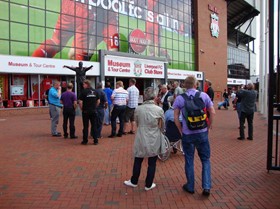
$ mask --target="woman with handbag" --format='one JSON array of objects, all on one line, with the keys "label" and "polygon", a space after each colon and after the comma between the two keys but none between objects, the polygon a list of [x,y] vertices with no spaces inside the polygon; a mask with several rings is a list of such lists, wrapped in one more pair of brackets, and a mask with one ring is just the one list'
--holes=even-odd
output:
[{"label": "woman with handbag", "polygon": [[144,157],[148,157],[148,169],[146,178],[145,183],[145,190],[147,191],[152,189],[156,187],[156,185],[153,181],[155,176],[157,156],[164,152],[164,138],[162,132],[164,125],[164,112],[162,108],[156,105],[154,101],[155,97],[154,90],[152,87],[149,87],[144,90],[144,103],[136,108],[135,113],[135,121],[137,125],[137,131],[134,144],[134,161],[133,172],[132,176],[130,180],[124,181],[124,184],[131,187],[137,187],[139,177],[141,171],[141,167]]}]

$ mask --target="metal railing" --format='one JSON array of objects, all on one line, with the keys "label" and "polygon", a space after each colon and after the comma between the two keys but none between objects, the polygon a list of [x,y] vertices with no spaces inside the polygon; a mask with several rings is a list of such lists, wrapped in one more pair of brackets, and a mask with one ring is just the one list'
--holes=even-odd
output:
[{"label": "metal railing", "polygon": [[[267,161],[267,170],[280,170],[280,140],[279,142],[280,135],[279,131],[280,111],[280,66],[279,46],[280,38],[279,29],[280,19],[279,15],[280,11],[280,4],[278,0],[269,0],[269,73],[268,104],[268,138]],[[276,56],[274,55],[277,51]]]}]

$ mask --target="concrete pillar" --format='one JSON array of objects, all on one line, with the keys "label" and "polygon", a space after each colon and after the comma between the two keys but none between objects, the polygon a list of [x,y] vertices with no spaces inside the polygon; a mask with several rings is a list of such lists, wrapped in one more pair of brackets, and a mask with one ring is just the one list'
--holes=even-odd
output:
[{"label": "concrete pillar", "polygon": [[259,58],[260,56],[259,62],[260,60],[259,67],[260,65],[259,71],[260,75],[259,96],[259,107],[260,113],[264,115],[264,117],[267,117],[267,81],[268,61],[268,52],[267,54],[268,46],[268,35],[267,14],[267,2],[265,1],[261,1],[260,10],[260,47]]}]

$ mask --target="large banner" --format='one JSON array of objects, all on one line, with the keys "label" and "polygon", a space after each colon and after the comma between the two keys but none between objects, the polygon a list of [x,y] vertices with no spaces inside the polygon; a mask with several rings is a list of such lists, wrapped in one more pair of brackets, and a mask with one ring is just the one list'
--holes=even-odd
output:
[{"label": "large banner", "polygon": [[115,56],[111,56],[107,55],[104,59],[105,65],[105,76],[127,77],[151,78],[159,78],[163,79],[164,77],[164,64],[163,62],[140,59],[132,58],[127,58]]},{"label": "large banner", "polygon": [[[63,68],[64,65],[75,67],[79,66],[78,65],[78,61],[70,60],[49,59],[43,58],[26,57],[18,56],[10,56],[0,55],[0,73],[16,73],[39,74],[44,74],[51,75],[49,74],[58,75],[76,75],[75,72],[67,68]],[[100,67],[99,63],[93,62],[83,61],[83,65],[86,67],[93,65],[93,68],[86,72],[87,76],[100,76]]]},{"label": "large banner", "polygon": [[170,64],[169,67],[174,69],[195,70],[193,29],[192,4],[192,0],[121,0],[60,0],[34,1],[10,0],[8,1],[0,1],[0,28],[2,32],[0,35],[0,54],[28,56],[50,58],[71,59],[89,61],[98,61],[98,55],[97,51],[100,49],[111,50],[118,50],[124,52],[131,52],[130,44],[134,39],[130,39],[130,35],[134,29],[138,29],[143,32],[145,41],[141,42],[146,46],[141,54],[150,56],[167,58]]}]

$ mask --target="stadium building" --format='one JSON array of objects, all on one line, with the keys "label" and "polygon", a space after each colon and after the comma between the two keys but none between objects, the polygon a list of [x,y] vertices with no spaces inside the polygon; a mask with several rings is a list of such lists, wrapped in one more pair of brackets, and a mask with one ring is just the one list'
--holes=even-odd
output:
[{"label": "stadium building", "polygon": [[248,82],[258,83],[257,74],[257,60],[256,49],[258,43],[256,43],[257,27],[257,22],[256,18],[260,13],[260,0],[242,0],[232,1],[228,1],[228,10],[227,14],[228,22],[227,26],[228,36],[228,48],[227,52],[228,76],[227,84],[229,89],[237,89],[241,85],[247,85]]},{"label": "stadium building", "polygon": [[[216,98],[227,86],[229,45],[228,38],[232,31],[229,31],[228,12],[229,5],[237,4],[243,6],[243,0],[232,1],[216,0],[119,0],[0,0],[0,84],[2,104],[5,108],[20,107],[45,106],[45,93],[50,87],[54,80],[60,80],[64,91],[68,82],[76,82],[75,72],[63,67],[64,65],[76,67],[81,60],[85,67],[93,65],[92,69],[87,72],[87,76],[93,83],[110,81],[113,87],[117,80],[122,80],[127,88],[129,78],[135,77],[141,95],[145,87],[152,86],[156,88],[158,84],[184,80],[186,76],[195,75],[201,82],[201,89],[205,78],[211,79],[216,92]],[[244,46],[252,40],[244,37],[240,42],[240,46]],[[238,9],[229,9],[232,13],[240,14]],[[247,2],[246,8],[251,5]]]}]

